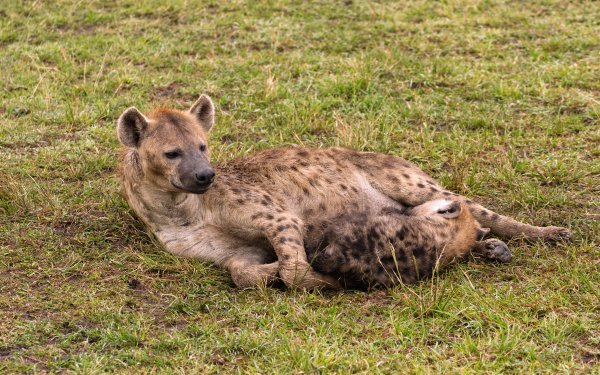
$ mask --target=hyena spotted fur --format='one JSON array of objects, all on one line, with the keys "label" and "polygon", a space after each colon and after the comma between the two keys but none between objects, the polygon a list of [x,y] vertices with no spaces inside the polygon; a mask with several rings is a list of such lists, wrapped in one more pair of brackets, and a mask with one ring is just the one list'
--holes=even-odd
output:
[{"label": "hyena spotted fur", "polygon": [[377,213],[366,211],[346,213],[335,218],[322,222],[306,235],[305,244],[308,259],[315,270],[335,277],[346,288],[367,289],[371,287],[388,287],[401,283],[409,284],[431,276],[434,272],[452,261],[473,251],[485,258],[502,262],[510,261],[511,255],[503,241],[495,239],[482,240],[489,230],[481,227],[467,208],[458,201],[438,199],[408,209],[386,208]]},{"label": "hyena spotted fur", "polygon": [[316,271],[310,266],[304,247],[305,234],[324,218],[333,218],[350,211],[379,211],[385,207],[401,209],[417,206],[435,199],[451,198],[465,204],[478,222],[498,235],[508,237],[522,236],[529,239],[553,241],[570,238],[569,230],[558,227],[535,227],[495,213],[468,199],[446,190],[416,166],[398,157],[378,153],[360,152],[343,148],[309,149],[292,147],[266,150],[215,166],[211,166],[207,136],[214,123],[214,105],[208,96],[202,95],[188,111],[157,109],[145,115],[133,107],[126,110],[118,120],[117,133],[123,149],[120,161],[120,174],[125,197],[131,207],[169,252],[179,255],[199,258],[229,270],[236,286],[249,287],[271,282],[279,278],[288,286],[301,288],[340,287],[337,278]]}]

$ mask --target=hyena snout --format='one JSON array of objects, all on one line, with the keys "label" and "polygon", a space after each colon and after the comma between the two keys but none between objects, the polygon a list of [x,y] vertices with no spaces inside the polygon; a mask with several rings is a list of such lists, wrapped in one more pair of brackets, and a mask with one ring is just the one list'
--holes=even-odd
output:
[{"label": "hyena snout", "polygon": [[215,175],[214,169],[210,168],[208,168],[196,173],[195,174],[194,176],[197,184],[202,187],[208,187],[213,182]]},{"label": "hyena snout", "polygon": [[215,176],[215,172],[212,166],[204,164],[200,166],[195,165],[194,167],[188,168],[180,168],[179,179],[181,183],[179,187],[190,193],[197,194],[201,194],[206,192],[214,181]]}]

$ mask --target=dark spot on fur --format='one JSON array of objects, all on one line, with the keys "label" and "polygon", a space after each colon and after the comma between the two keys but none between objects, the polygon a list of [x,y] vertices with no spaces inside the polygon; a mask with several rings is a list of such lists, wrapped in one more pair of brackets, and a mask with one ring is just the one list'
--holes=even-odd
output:
[{"label": "dark spot on fur", "polygon": [[252,215],[251,214],[251,219],[254,220],[255,220],[263,216],[263,213],[262,213],[258,212],[260,213],[256,213]]},{"label": "dark spot on fur", "polygon": [[361,238],[353,239],[348,238],[348,241],[350,241],[349,246],[348,246],[351,252],[350,255],[355,258],[359,258],[362,253],[366,253],[367,251],[367,245]]},{"label": "dark spot on fur", "polygon": [[238,204],[244,204],[245,202],[245,200],[240,198],[236,200]]},{"label": "dark spot on fur", "polygon": [[297,155],[301,157],[306,157],[308,156],[308,152],[306,150],[302,149],[301,149],[297,151]]},{"label": "dark spot on fur", "polygon": [[433,192],[437,192],[440,190],[436,188],[437,187],[431,186],[430,185],[430,190]]},{"label": "dark spot on fur", "polygon": [[[413,279],[413,269],[409,266],[403,266],[405,267],[401,267],[401,274],[404,282],[410,282],[415,279]],[[406,281],[405,279],[406,276]]]},{"label": "dark spot on fur", "polygon": [[406,173],[402,173],[402,176],[406,179],[410,179],[410,175]]},{"label": "dark spot on fur", "polygon": [[395,216],[404,214],[404,211],[397,207],[389,206],[382,209],[381,210],[381,214],[384,215],[393,215]]},{"label": "dark spot on fur", "polygon": [[449,193],[451,192],[445,191],[444,190],[443,195],[448,196],[452,193]]},{"label": "dark spot on fur", "polygon": [[403,241],[405,237],[406,233],[405,228],[401,228],[396,231],[396,237],[399,241]]},{"label": "dark spot on fur", "polygon": [[398,264],[405,264],[407,261],[408,260],[406,255],[404,251],[401,249],[397,249],[395,255]]},{"label": "dark spot on fur", "polygon": [[271,220],[275,219],[273,218],[275,217],[271,214],[267,214],[266,217],[266,219]]},{"label": "dark spot on fur", "polygon": [[304,187],[302,188],[304,195],[309,196],[310,196],[310,192],[308,188]]},{"label": "dark spot on fur", "polygon": [[468,199],[466,199],[466,203],[470,205],[473,204],[472,200]]},{"label": "dark spot on fur", "polygon": [[423,188],[426,186],[422,183],[418,183],[417,185],[419,188]]},{"label": "dark spot on fur", "polygon": [[359,192],[358,191],[358,190],[355,186],[351,186],[351,190],[355,193]]},{"label": "dark spot on fur", "polygon": [[482,216],[487,216],[488,214],[488,212],[484,210],[482,210],[480,211]]},{"label": "dark spot on fur", "polygon": [[342,190],[347,190],[347,186],[345,184],[341,184],[339,185]]},{"label": "dark spot on fur", "polygon": [[494,213],[491,215],[491,219],[493,220],[497,220],[499,217],[500,216],[496,213]]},{"label": "dark spot on fur", "polygon": [[285,237],[282,237],[278,238],[278,243],[281,244],[285,244],[288,240],[289,239]]},{"label": "dark spot on fur", "polygon": [[266,200],[262,200],[261,203],[263,206],[269,206],[270,204],[271,203]]},{"label": "dark spot on fur", "polygon": [[284,231],[286,228],[285,226],[281,225],[280,224],[277,228],[277,231],[280,232]]},{"label": "dark spot on fur", "polygon": [[186,227],[192,224],[190,223],[192,222],[187,221],[182,224],[181,225],[181,226]]},{"label": "dark spot on fur", "polygon": [[375,240],[379,239],[381,235],[380,234],[376,227],[372,226],[369,230],[368,235],[368,237],[374,240]]}]

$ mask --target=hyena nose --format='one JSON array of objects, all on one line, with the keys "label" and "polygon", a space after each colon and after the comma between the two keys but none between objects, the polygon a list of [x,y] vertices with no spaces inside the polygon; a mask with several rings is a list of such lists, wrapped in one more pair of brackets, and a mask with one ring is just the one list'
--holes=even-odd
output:
[{"label": "hyena nose", "polygon": [[195,174],[196,182],[200,185],[207,185],[213,182],[215,174],[214,170],[211,167],[210,169],[206,169],[200,172]]}]

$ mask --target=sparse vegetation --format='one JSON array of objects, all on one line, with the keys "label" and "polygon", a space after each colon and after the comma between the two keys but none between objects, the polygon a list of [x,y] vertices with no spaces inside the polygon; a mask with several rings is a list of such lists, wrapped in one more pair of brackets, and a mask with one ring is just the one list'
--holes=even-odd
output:
[{"label": "sparse vegetation", "polygon": [[[595,2],[541,1],[519,2],[487,1],[407,2],[175,1],[7,1],[0,6],[0,372],[102,372],[379,373],[600,373],[600,197],[600,6]],[[114,122],[123,109],[134,104],[143,111],[157,105],[187,108],[201,91],[210,94],[218,106],[217,125],[211,137],[214,160],[224,160],[269,147],[288,144],[315,146],[338,145],[396,154],[413,161],[454,191],[477,199],[490,208],[533,224],[566,226],[574,230],[575,243],[554,247],[510,241],[515,260],[509,265],[462,262],[429,282],[384,291],[332,293],[235,289],[226,273],[196,260],[176,258],[158,248],[121,198],[115,174],[117,148]]]}]

